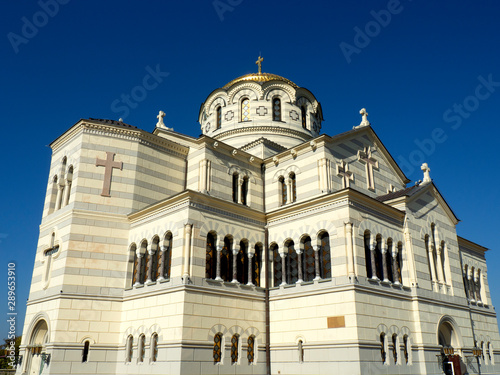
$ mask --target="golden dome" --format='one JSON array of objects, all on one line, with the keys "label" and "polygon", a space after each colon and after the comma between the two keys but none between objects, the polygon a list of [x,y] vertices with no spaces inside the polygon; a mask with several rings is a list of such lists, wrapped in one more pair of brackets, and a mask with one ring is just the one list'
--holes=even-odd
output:
[{"label": "golden dome", "polygon": [[299,88],[296,84],[289,80],[281,76],[273,74],[267,73],[250,73],[235,79],[226,84],[223,88],[226,89],[235,84],[239,82],[246,81],[265,82],[277,80],[282,81],[290,85],[295,88]]}]

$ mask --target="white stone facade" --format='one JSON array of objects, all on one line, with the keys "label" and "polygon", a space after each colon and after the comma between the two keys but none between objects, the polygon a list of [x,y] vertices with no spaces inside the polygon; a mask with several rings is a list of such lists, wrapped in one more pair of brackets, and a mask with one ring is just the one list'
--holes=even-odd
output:
[{"label": "white stone facade", "polygon": [[200,109],[199,119],[203,134],[199,139],[180,134],[164,126],[160,112],[158,126],[152,134],[115,120],[80,120],[51,144],[53,154],[25,323],[18,374],[422,374],[443,374],[444,351],[453,351],[445,362],[454,362],[456,373],[500,374],[500,343],[495,310],[491,305],[484,248],[456,235],[457,218],[429,177],[429,167],[423,168],[427,180],[407,189],[408,180],[370,126],[363,108],[361,125],[336,136],[321,135],[322,107],[311,92],[278,75],[259,73],[240,77],[211,93]]}]

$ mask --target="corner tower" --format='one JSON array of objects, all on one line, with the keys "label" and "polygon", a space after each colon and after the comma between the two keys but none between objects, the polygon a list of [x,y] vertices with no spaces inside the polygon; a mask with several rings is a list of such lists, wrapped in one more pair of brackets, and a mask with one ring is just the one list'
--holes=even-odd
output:
[{"label": "corner tower", "polygon": [[261,58],[258,59],[259,72],[245,75],[231,81],[221,88],[214,90],[201,105],[199,116],[199,121],[203,135],[209,136],[259,157],[263,159],[319,136],[323,119],[321,105],[310,91],[281,76],[260,71]]}]

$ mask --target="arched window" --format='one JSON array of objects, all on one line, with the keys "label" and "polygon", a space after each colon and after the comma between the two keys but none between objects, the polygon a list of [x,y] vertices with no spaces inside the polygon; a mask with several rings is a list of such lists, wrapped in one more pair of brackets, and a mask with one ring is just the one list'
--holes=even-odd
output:
[{"label": "arched window", "polygon": [[139,338],[138,349],[138,362],[144,362],[145,354],[145,335],[143,334],[141,334]]},{"label": "arched window", "polygon": [[396,364],[398,364],[398,351],[397,334],[393,334],[392,337],[392,347],[394,362]]},{"label": "arched window", "polygon": [[49,213],[55,211],[56,209],[58,192],[59,188],[58,180],[58,176],[54,175],[52,179],[52,189],[50,195],[50,202]]},{"label": "arched window", "polygon": [[69,201],[72,183],[73,175],[73,166],[69,166],[68,171],[66,177],[66,185],[65,189],[64,206],[65,206],[69,204]]},{"label": "arched window", "polygon": [[403,337],[404,351],[405,363],[408,364],[409,364],[409,350],[408,335],[404,335]]},{"label": "arched window", "polygon": [[394,278],[393,267],[393,251],[392,253],[393,245],[393,241],[390,237],[387,241],[387,251],[385,255],[386,259],[387,275],[384,275],[384,278],[389,280],[391,282],[395,282]]},{"label": "arched window", "polygon": [[381,354],[381,359],[383,364],[387,363],[386,362],[387,353],[386,352],[386,347],[385,343],[386,337],[385,333],[381,333],[380,336]]},{"label": "arched window", "polygon": [[330,241],[328,232],[322,232],[319,237],[321,248],[319,252],[320,256],[320,274],[321,278],[331,278],[331,260],[330,245]]},{"label": "arched window", "polygon": [[236,256],[237,278],[238,282],[244,284],[248,283],[248,258],[247,253],[248,245],[245,241],[240,241],[240,248]]},{"label": "arched window", "polygon": [[394,281],[399,281],[400,284],[403,284],[402,273],[403,261],[402,257],[402,253],[403,247],[402,242],[398,242],[397,246],[396,261],[396,274],[398,279]]},{"label": "arched window", "polygon": [[234,173],[232,176],[232,198],[234,203],[238,203],[238,182],[239,178],[238,173]]},{"label": "arched window", "polygon": [[371,234],[367,229],[364,234],[365,255],[365,261],[366,273],[368,278],[372,278],[373,277],[373,273],[371,261],[371,252],[370,248]]},{"label": "arched window", "polygon": [[298,342],[298,359],[299,363],[303,363],[304,361],[304,353],[303,342],[304,341],[300,340]]},{"label": "arched window", "polygon": [[241,103],[241,121],[243,122],[247,122],[251,120],[250,113],[250,102],[249,98],[245,97],[246,98],[242,98]]},{"label": "arched window", "polygon": [[301,110],[302,126],[305,129],[307,129],[307,125],[306,112],[306,108],[303,104],[303,106],[301,106]]},{"label": "arched window", "polygon": [[232,336],[231,341],[231,363],[233,364],[237,364],[239,359],[239,336],[240,335],[236,334]]},{"label": "arched window", "polygon": [[253,285],[258,286],[260,286],[260,275],[262,259],[262,247],[260,244],[256,244],[254,249],[256,250],[252,259],[252,281]]},{"label": "arched window", "polygon": [[272,244],[270,248],[271,251],[273,256],[273,286],[275,287],[279,287],[282,282],[282,271],[283,273],[282,266],[282,261],[281,257],[279,253],[278,247],[276,244]]},{"label": "arched window", "polygon": [[249,364],[253,364],[255,359],[255,336],[252,335],[248,337],[247,344],[248,342],[247,351],[247,356],[248,362]]},{"label": "arched window", "polygon": [[151,261],[151,281],[155,282],[157,279],[159,275],[158,274],[158,268],[161,264],[161,252],[159,248],[159,237],[157,236],[156,235],[152,241],[151,250],[152,250]]},{"label": "arched window", "polygon": [[245,176],[243,179],[241,190],[241,195],[242,195],[241,199],[241,203],[244,205],[248,205],[247,197],[248,193],[248,189],[249,181],[248,177]]},{"label": "arched window", "polygon": [[84,347],[82,353],[82,363],[88,362],[89,349],[90,345],[90,341],[86,340],[84,343]]},{"label": "arched window", "polygon": [[306,282],[313,281],[316,275],[315,272],[315,252],[312,245],[310,236],[307,236],[301,239],[301,245],[302,253],[301,253],[303,272],[303,280]]},{"label": "arched window", "polygon": [[126,350],[126,362],[130,362],[129,363],[132,361],[133,353],[133,336],[131,335],[129,335],[127,339]]},{"label": "arched window", "polygon": [[214,337],[214,341],[213,354],[214,363],[221,363],[222,357],[222,335],[221,333],[217,333]]},{"label": "arched window", "polygon": [[282,116],[281,115],[281,102],[280,98],[276,97],[273,100],[273,121],[281,121]]},{"label": "arched window", "polygon": [[163,276],[163,279],[170,279],[171,266],[172,256],[172,252],[173,240],[171,232],[166,232],[163,242],[162,261],[159,267],[159,274]]},{"label": "arched window", "polygon": [[146,283],[149,266],[149,253],[147,249],[147,241],[143,241],[141,245],[141,251],[142,255],[140,271],[139,278],[139,283],[144,285],[145,281]]},{"label": "arched window", "polygon": [[56,210],[60,209],[63,205],[64,193],[65,186],[64,175],[66,171],[67,159],[66,155],[62,160],[62,164],[60,172],[59,182],[57,199],[56,204]]},{"label": "arched window", "polygon": [[440,245],[441,261],[442,270],[443,278],[443,282],[446,284],[448,284],[449,278],[446,271],[446,250],[445,241],[441,241]]},{"label": "arched window", "polygon": [[158,358],[158,335],[157,333],[153,333],[151,340],[151,362],[156,362]]},{"label": "arched window", "polygon": [[382,239],[380,235],[377,235],[376,240],[375,258],[376,262],[375,261],[376,267],[376,273],[375,273],[379,280],[383,280],[383,260],[381,248],[382,244]]},{"label": "arched window", "polygon": [[136,250],[136,245],[135,243],[131,245],[130,250],[130,261],[133,262],[133,269],[132,274],[131,287],[135,285],[138,280],[138,258]]},{"label": "arched window", "polygon": [[218,106],[216,110],[216,129],[220,129],[221,127],[222,117],[221,106]]},{"label": "arched window", "polygon": [[291,194],[290,200],[291,202],[295,202],[297,200],[296,193],[296,179],[295,172],[294,174],[293,172],[289,174],[289,176],[291,187]]},{"label": "arched window", "polygon": [[490,362],[493,366],[495,364],[493,348],[492,344],[489,341],[487,344],[487,348],[488,356]]},{"label": "arched window", "polygon": [[487,364],[486,359],[486,349],[484,341],[482,341],[481,344],[480,348],[481,350],[481,358],[484,364]]},{"label": "arched window", "polygon": [[287,254],[285,263],[287,268],[286,271],[287,280],[287,284],[295,284],[298,280],[298,269],[299,271],[298,262],[298,255],[295,249],[293,240],[290,240],[285,243],[285,249]]},{"label": "arched window", "polygon": [[287,202],[287,188],[284,177],[282,176],[278,178],[279,183],[280,197],[281,198],[280,201],[281,205],[285,205]]},{"label": "arched window", "polygon": [[232,281],[232,277],[233,267],[232,268],[233,260],[233,253],[232,255],[233,243],[232,238],[226,236],[224,239],[224,246],[221,251],[221,260],[220,258],[221,266],[220,264],[221,272],[221,277],[224,281],[228,282]]},{"label": "arched window", "polygon": [[207,237],[206,250],[206,272],[205,277],[208,279],[216,279],[216,274],[217,254],[215,244],[215,237],[212,233],[208,233]]}]

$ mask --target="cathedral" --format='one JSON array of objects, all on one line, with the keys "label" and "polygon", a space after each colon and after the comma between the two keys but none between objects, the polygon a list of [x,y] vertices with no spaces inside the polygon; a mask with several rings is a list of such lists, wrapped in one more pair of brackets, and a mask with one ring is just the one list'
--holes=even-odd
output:
[{"label": "cathedral", "polygon": [[81,119],[51,143],[52,158],[16,374],[79,374],[83,375],[164,374],[314,374],[500,374],[500,340],[495,310],[491,303],[484,247],[459,236],[455,228],[459,220],[431,178],[429,165],[422,164],[422,180],[411,184],[371,126],[365,109],[360,110],[360,124],[335,135],[322,134],[323,108],[312,92],[281,76],[262,72],[259,56],[258,72],[241,76],[210,93],[199,109],[200,136],[196,139],[165,126],[161,110],[153,133],[118,120]]}]

